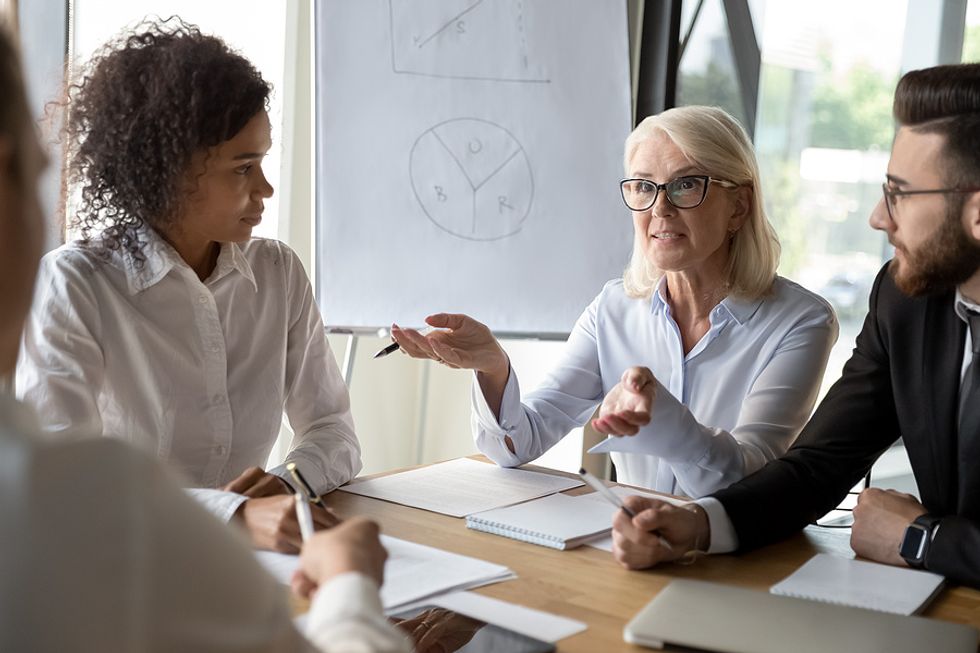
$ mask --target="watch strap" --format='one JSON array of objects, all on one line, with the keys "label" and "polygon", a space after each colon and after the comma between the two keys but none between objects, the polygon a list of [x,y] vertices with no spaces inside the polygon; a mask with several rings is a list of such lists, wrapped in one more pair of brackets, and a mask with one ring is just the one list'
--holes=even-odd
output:
[{"label": "watch strap", "polygon": [[917,524],[925,529],[930,534],[930,541],[934,534],[936,527],[941,520],[941,517],[927,513],[919,516],[913,520],[913,523]]},{"label": "watch strap", "polygon": [[942,517],[928,514],[923,514],[913,520],[906,530],[905,538],[909,537],[911,531],[918,531],[923,533],[924,540],[922,541],[921,552],[921,556],[902,556],[909,565],[914,568],[923,568],[926,560],[934,533]]}]

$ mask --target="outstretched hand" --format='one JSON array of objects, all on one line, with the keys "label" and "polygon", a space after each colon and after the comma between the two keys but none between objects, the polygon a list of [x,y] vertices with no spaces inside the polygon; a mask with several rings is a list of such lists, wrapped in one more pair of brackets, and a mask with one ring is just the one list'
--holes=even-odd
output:
[{"label": "outstretched hand", "polygon": [[647,367],[631,367],[624,372],[620,382],[605,396],[599,411],[599,417],[592,421],[593,428],[598,432],[611,435],[634,435],[650,421],[657,388],[656,380],[652,372]]},{"label": "outstretched hand", "polygon": [[425,318],[426,323],[436,329],[424,336],[414,329],[405,329],[393,324],[391,328],[391,337],[399,344],[401,351],[415,358],[425,358],[434,360],[452,368],[472,369],[487,374],[506,377],[509,370],[509,361],[506,354],[487,326],[463,314],[438,313]]}]

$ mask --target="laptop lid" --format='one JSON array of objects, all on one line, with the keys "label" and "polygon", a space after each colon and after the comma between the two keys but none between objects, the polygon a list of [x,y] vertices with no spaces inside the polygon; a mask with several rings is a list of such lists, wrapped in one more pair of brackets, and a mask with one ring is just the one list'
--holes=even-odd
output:
[{"label": "laptop lid", "polygon": [[766,592],[695,580],[674,580],[641,610],[624,628],[624,639],[630,643],[655,648],[669,646],[723,653],[737,652],[742,653],[824,653],[829,650],[856,651],[879,651],[891,653],[921,653],[941,650],[947,653],[977,653],[978,631],[969,626],[914,616],[909,617],[800,599],[772,595]]}]

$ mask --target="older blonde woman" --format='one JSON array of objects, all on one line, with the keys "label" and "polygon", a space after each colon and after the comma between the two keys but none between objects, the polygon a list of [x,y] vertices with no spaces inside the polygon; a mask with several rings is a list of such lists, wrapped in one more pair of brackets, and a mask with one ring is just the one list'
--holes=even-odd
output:
[{"label": "older blonde woman", "polygon": [[609,447],[621,482],[696,498],[733,483],[784,453],[797,436],[812,409],[838,328],[832,308],[820,297],[775,274],[780,246],[765,213],[757,163],[745,131],[730,115],[717,108],[694,106],[672,109],[643,121],[627,139],[625,147],[626,179],[621,182],[623,199],[632,213],[635,234],[632,258],[622,279],[609,282],[576,322],[559,363],[541,386],[523,398],[506,354],[487,327],[465,315],[435,314],[426,322],[441,329],[425,336],[393,326],[392,335],[406,354],[476,371],[473,398],[475,438],[480,450],[500,465],[513,466],[535,459],[601,407],[593,426],[601,432],[623,437]]}]

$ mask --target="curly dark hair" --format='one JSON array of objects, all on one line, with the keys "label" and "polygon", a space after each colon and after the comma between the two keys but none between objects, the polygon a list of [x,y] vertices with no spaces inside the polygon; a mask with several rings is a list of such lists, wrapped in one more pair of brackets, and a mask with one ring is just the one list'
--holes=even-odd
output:
[{"label": "curly dark hair", "polygon": [[202,34],[198,27],[173,17],[160,21],[146,21],[103,46],[83,69],[81,79],[69,87],[64,131],[67,144],[69,182],[80,189],[80,200],[67,224],[79,232],[82,242],[96,245],[105,253],[121,249],[132,253],[138,265],[145,260],[139,229],[144,224],[159,230],[172,226],[181,208],[181,187],[194,153],[231,139],[254,116],[267,107],[271,88],[252,64],[217,37]]}]

